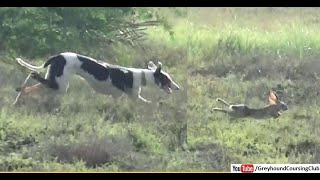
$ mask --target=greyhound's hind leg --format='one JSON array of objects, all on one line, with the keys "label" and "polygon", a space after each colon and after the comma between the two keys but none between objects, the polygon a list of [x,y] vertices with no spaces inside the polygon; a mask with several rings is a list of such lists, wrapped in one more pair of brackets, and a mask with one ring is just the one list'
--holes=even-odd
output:
[{"label": "greyhound's hind leg", "polygon": [[31,74],[33,79],[37,80],[37,81],[46,86],[52,89],[57,90],[58,90],[59,86],[58,86],[57,82],[54,81],[49,79],[46,79],[40,76],[40,74],[36,72],[32,72]]}]

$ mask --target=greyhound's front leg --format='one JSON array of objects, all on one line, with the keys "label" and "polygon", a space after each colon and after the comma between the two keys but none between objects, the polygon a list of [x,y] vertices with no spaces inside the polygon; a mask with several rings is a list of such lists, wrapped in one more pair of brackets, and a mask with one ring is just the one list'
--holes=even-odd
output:
[{"label": "greyhound's front leg", "polygon": [[141,87],[139,87],[138,94],[138,98],[145,102],[146,103],[151,103],[151,101],[147,100],[141,96]]},{"label": "greyhound's front leg", "polygon": [[151,101],[147,100],[139,95],[138,98],[139,96],[139,100],[140,99],[146,103],[153,103]]}]

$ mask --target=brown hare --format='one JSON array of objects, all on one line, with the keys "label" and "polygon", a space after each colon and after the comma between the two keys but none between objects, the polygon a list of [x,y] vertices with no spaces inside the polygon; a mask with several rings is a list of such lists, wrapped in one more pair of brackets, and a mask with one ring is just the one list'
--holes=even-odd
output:
[{"label": "brown hare", "polygon": [[226,109],[218,108],[213,108],[212,111],[218,111],[226,113],[232,117],[235,118],[241,118],[248,117],[256,119],[263,119],[273,117],[273,118],[277,118],[281,115],[281,111],[285,111],[288,110],[288,106],[284,102],[280,101],[278,97],[275,92],[271,90],[270,92],[269,99],[269,103],[267,106],[260,108],[251,108],[244,104],[230,104],[224,100],[220,98],[217,98],[217,101],[221,102],[229,107],[226,111]]}]

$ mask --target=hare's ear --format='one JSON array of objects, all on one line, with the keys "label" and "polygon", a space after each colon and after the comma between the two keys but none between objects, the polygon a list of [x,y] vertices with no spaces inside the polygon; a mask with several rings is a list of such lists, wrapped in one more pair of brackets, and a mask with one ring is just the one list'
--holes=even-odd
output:
[{"label": "hare's ear", "polygon": [[271,90],[270,92],[269,99],[269,104],[272,105],[276,105],[278,102],[278,98],[274,91]]}]

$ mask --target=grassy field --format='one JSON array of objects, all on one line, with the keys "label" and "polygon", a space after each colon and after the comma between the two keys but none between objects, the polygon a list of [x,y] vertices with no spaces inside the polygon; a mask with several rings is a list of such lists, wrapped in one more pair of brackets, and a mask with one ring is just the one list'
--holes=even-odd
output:
[{"label": "grassy field", "polygon": [[[153,105],[135,104],[125,97],[117,100],[97,94],[84,82],[75,77],[70,87],[70,92],[59,99],[49,103],[38,103],[29,98],[19,107],[10,107],[16,95],[14,88],[20,85],[27,75],[4,63],[0,63],[0,171],[230,171],[230,163],[319,163],[320,157],[319,126],[320,128],[319,93],[320,86],[317,74],[320,69],[320,37],[318,31],[320,27],[320,14],[317,8],[182,8],[174,14],[168,9],[160,9],[162,13],[167,14],[168,21],[173,24],[174,36],[160,28],[149,28],[150,35],[145,44],[146,50],[138,49],[134,50],[124,47],[114,48],[110,56],[105,57],[110,62],[128,66],[145,67],[148,60],[161,60],[165,69],[183,89],[170,96],[151,89],[146,89],[144,97],[153,101]],[[289,108],[280,118],[262,120],[244,119],[234,120],[223,114],[210,112],[213,107],[220,106],[215,100],[218,96],[234,103],[245,103],[253,107],[261,107],[267,104],[268,93],[271,88],[283,89],[281,99],[288,104]]]},{"label": "grassy field", "polygon": [[[319,163],[319,118],[319,85],[316,73],[320,70],[318,57],[320,50],[319,43],[320,37],[317,32],[320,26],[318,8],[202,8],[195,8],[190,10],[189,32],[188,61],[189,78],[188,105],[188,146],[195,152],[206,153],[207,159],[202,162],[204,166],[198,167],[198,171],[210,171],[219,170],[228,171],[228,164],[233,163]],[[222,105],[215,101],[216,98],[221,97],[233,103],[245,103],[252,107],[264,107],[268,101],[268,93],[271,88],[278,88],[283,90],[282,100],[288,104],[289,110],[283,113],[281,118],[264,120],[242,119],[234,120],[223,114],[210,112],[211,108]],[[222,159],[217,163],[212,161],[218,157]]]}]

